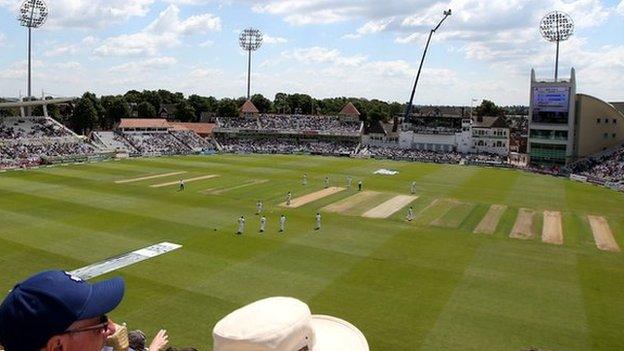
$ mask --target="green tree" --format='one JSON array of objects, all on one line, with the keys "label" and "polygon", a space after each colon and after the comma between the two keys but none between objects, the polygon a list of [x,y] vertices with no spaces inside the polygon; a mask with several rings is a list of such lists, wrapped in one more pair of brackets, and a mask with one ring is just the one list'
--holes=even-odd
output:
[{"label": "green tree", "polygon": [[176,104],[176,107],[175,118],[183,122],[187,122],[195,120],[196,116],[195,111],[191,104],[185,100],[182,100]]},{"label": "green tree", "polygon": [[123,118],[129,118],[131,112],[127,102],[126,101],[123,96],[104,96],[101,98],[102,104],[106,111],[104,119],[99,122],[100,126],[105,129],[110,129]]},{"label": "green tree", "polygon": [[138,115],[139,118],[155,118],[157,113],[155,107],[150,103],[146,101],[140,103],[137,107]]},{"label": "green tree", "polygon": [[489,100],[483,100],[481,104],[475,108],[474,113],[477,116],[500,116],[504,115],[504,110],[496,105],[495,103]]},{"label": "green tree", "polygon": [[217,115],[221,117],[236,117],[239,115],[238,108],[236,101],[232,99],[226,98],[219,100],[219,103],[217,111]]},{"label": "green tree", "polygon": [[[157,91],[153,91],[145,90],[141,93],[141,102],[149,102],[154,108],[157,112],[159,108],[160,109],[161,104],[163,103],[161,98]],[[156,113],[154,113],[155,117]]]},{"label": "green tree", "polygon": [[261,113],[265,113],[270,112],[270,111],[272,107],[272,102],[261,94],[254,94],[251,98],[252,102]]},{"label": "green tree", "polygon": [[91,99],[87,97],[80,99],[76,105],[72,116],[70,122],[74,131],[81,134],[85,134],[85,132],[93,129],[97,122],[98,115],[96,110]]}]

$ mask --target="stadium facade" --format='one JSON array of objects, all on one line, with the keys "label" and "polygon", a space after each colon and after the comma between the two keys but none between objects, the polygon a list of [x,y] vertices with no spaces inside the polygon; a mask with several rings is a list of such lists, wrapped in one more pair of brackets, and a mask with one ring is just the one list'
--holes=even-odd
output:
[{"label": "stadium facade", "polygon": [[531,70],[531,77],[529,119],[529,136],[527,149],[531,164],[550,166],[563,166],[579,159],[617,147],[624,143],[624,114],[613,105],[593,96],[577,93],[575,69],[572,67],[569,79],[560,79],[556,81],[536,78],[535,70]]}]

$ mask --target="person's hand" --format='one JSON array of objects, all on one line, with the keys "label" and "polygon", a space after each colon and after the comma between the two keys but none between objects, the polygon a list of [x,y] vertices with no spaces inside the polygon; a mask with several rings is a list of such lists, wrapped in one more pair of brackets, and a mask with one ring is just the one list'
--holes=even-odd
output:
[{"label": "person's hand", "polygon": [[159,351],[164,350],[168,343],[168,336],[165,329],[161,329],[156,335],[152,341],[148,349],[148,351]]}]

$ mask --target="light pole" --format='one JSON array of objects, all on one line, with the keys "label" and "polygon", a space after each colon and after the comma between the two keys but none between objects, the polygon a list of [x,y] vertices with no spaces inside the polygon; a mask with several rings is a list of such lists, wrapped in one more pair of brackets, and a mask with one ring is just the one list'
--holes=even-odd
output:
[{"label": "light pole", "polygon": [[[28,27],[28,80],[27,89],[28,99],[29,101],[32,95],[31,88],[31,36],[32,28],[38,28],[44,24],[48,15],[48,8],[43,0],[25,0],[20,7],[19,14],[17,18],[21,26]],[[27,115],[30,116],[31,108],[27,106]]]},{"label": "light pole", "polygon": [[247,99],[250,100],[250,87],[251,65],[251,55],[252,51],[258,50],[262,44],[263,39],[263,35],[261,31],[257,29],[251,28],[246,28],[240,33],[239,38],[239,44],[242,49],[248,52],[248,61],[247,84]]},{"label": "light pole", "polygon": [[556,42],[555,74],[555,83],[558,79],[559,44],[560,42],[568,39],[573,35],[574,23],[572,19],[568,14],[562,12],[554,11],[544,16],[540,24],[540,30],[541,34],[547,41]]},{"label": "light pole", "polygon": [[411,113],[413,101],[416,89],[418,83],[422,68],[431,38],[434,32],[438,31],[437,30],[451,13],[451,9],[443,12],[444,16],[437,25],[437,26],[430,31],[422,57],[413,88],[411,94],[409,102],[406,108],[404,119],[407,122]]}]

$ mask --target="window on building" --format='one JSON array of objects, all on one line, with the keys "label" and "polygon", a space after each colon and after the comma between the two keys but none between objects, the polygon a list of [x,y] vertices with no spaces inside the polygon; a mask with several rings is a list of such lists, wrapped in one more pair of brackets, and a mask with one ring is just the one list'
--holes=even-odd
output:
[{"label": "window on building", "polygon": [[600,118],[597,118],[596,122],[598,123],[596,124],[600,124],[601,120]]},{"label": "window on building", "polygon": [[616,133],[613,133],[612,135],[612,139],[613,137],[615,140],[616,136]]},{"label": "window on building", "polygon": [[604,133],[603,138],[606,139],[608,138],[608,133]]},{"label": "window on building", "polygon": [[612,121],[613,124],[617,124],[617,119],[614,118]]}]

